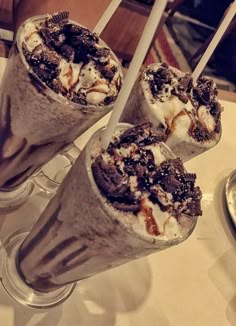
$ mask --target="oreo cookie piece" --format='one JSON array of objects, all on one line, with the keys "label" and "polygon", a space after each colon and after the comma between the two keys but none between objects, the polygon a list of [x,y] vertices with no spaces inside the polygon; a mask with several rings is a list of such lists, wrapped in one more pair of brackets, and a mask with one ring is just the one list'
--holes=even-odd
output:
[{"label": "oreo cookie piece", "polygon": [[59,24],[63,23],[64,24],[68,21],[69,17],[69,11],[64,11],[62,12],[56,13],[52,15],[53,16],[48,19],[47,19],[45,24],[48,25],[55,24]]},{"label": "oreo cookie piece", "polygon": [[90,51],[91,57],[92,59],[99,64],[103,66],[105,66],[109,61],[110,49],[103,47],[97,47],[92,49],[92,54]]},{"label": "oreo cookie piece", "polygon": [[92,169],[94,177],[96,182],[99,186],[100,190],[106,195],[110,197],[115,197],[113,196],[119,197],[127,191],[127,187],[124,183],[123,185],[122,175],[117,171],[116,167],[105,163],[102,159],[100,155],[95,161],[92,166]]},{"label": "oreo cookie piece", "polygon": [[111,67],[104,67],[101,71],[101,75],[106,79],[110,81],[112,80],[114,76],[117,71],[117,67],[113,66],[114,67],[109,68]]},{"label": "oreo cookie piece", "polygon": [[199,105],[208,105],[212,102],[215,101],[217,94],[218,93],[213,80],[205,77],[200,77],[197,82],[197,86],[193,88],[193,97],[198,101]]},{"label": "oreo cookie piece", "polygon": [[172,77],[172,73],[171,73],[168,65],[164,63],[155,71],[151,70],[151,69],[146,72],[146,78],[144,78],[148,81],[149,85],[153,98],[155,98],[157,99],[159,95],[162,91],[164,86],[171,84]]},{"label": "oreo cookie piece", "polygon": [[134,194],[130,190],[129,185],[125,182],[125,178],[123,176],[114,165],[111,165],[104,162],[101,156],[98,156],[92,166],[92,170],[95,181],[99,188],[102,193],[106,196],[113,206],[121,210],[134,212],[138,210],[140,204],[139,200],[135,199]]},{"label": "oreo cookie piece", "polygon": [[214,132],[215,131],[209,132],[201,122],[197,120],[192,126],[190,126],[188,133],[195,139],[199,142],[202,142],[207,141],[212,139]]},{"label": "oreo cookie piece", "polygon": [[33,67],[33,70],[40,79],[44,82],[50,87],[50,82],[58,76],[58,71],[56,68],[53,72],[49,67],[48,68],[46,64],[42,63],[38,66]]},{"label": "oreo cookie piece", "polygon": [[71,46],[67,44],[63,44],[60,48],[60,52],[63,57],[68,61],[74,61],[75,52],[73,48],[72,46],[71,48]]}]

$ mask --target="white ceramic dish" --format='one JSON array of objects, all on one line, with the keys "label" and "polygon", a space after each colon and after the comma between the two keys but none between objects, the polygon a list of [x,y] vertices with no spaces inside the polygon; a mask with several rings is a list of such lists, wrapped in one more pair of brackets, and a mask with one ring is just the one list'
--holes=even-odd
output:
[{"label": "white ceramic dish", "polygon": [[227,204],[228,210],[235,227],[236,227],[236,170],[233,170],[228,177],[226,182],[225,189],[226,202]]}]

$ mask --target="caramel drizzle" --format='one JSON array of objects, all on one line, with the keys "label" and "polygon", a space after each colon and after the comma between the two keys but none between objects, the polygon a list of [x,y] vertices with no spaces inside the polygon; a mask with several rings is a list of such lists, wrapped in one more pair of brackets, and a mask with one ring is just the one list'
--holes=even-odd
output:
[{"label": "caramel drizzle", "polygon": [[148,207],[145,207],[144,202],[144,200],[142,200],[141,203],[141,212],[145,217],[145,223],[147,232],[151,235],[156,236],[160,235],[160,232],[157,224],[153,215],[153,211],[152,208]]},{"label": "caramel drizzle", "polygon": [[72,85],[73,77],[73,70],[71,65],[70,63],[68,70],[64,75],[64,76],[68,78],[68,85],[71,86]]}]

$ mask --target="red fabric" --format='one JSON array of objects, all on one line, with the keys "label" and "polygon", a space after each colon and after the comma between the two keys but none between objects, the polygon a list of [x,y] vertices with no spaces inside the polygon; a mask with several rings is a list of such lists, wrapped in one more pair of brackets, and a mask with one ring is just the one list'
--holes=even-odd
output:
[{"label": "red fabric", "polygon": [[161,47],[161,49],[164,55],[165,59],[166,62],[170,65],[179,69],[180,69],[180,67],[177,60],[176,59],[172,51],[171,47],[168,42],[167,39],[167,38],[163,30],[164,29],[161,29],[158,35],[158,41]]},{"label": "red fabric", "polygon": [[145,60],[144,64],[147,65],[151,64],[155,62],[155,60],[151,53],[151,52],[150,50],[145,59]]}]

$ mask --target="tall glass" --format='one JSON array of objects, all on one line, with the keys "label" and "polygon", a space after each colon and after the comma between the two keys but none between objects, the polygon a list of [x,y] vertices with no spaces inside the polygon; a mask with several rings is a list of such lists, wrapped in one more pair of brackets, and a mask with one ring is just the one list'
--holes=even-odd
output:
[{"label": "tall glass", "polygon": [[[2,276],[3,284],[12,297],[21,302],[24,295],[24,304],[33,306],[39,295],[43,300],[40,304],[44,305],[44,298],[68,285],[127,262],[158,251],[166,249],[183,242],[188,238],[194,229],[197,221],[197,217],[183,218],[181,235],[168,239],[160,239],[136,232],[130,225],[120,218],[121,212],[113,207],[100,192],[95,182],[91,167],[92,157],[97,150],[102,130],[98,130],[92,137],[69,172],[55,195],[24,241],[25,234],[20,233],[10,236],[4,247],[4,259]],[[165,144],[161,144],[162,153],[168,159],[175,157],[171,151]],[[120,124],[118,128],[127,129],[127,124]],[[24,291],[20,291],[23,286]]]},{"label": "tall glass", "polygon": [[[16,206],[25,199],[27,194],[32,190],[27,183],[28,178],[61,151],[76,138],[106,114],[113,108],[114,103],[100,107],[95,105],[85,106],[73,102],[58,94],[44,84],[34,72],[27,62],[22,50],[21,37],[25,24],[29,22],[39,22],[47,18],[47,15],[30,18],[19,29],[16,36],[16,40],[12,48],[1,84],[0,98],[0,209]],[[117,63],[122,78],[122,70],[118,60],[112,51],[111,56]],[[28,187],[24,194],[20,191]],[[105,45],[102,40],[99,40],[100,44]]]}]

